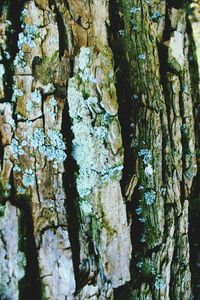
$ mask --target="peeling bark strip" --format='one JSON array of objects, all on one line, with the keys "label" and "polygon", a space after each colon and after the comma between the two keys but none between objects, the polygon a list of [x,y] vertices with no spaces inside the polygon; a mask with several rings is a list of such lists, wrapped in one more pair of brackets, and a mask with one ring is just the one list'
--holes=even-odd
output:
[{"label": "peeling bark strip", "polygon": [[27,1],[5,0],[0,2],[0,299],[14,300],[35,299],[64,300],[68,299],[91,300],[119,299],[158,300],[199,299],[200,255],[199,220],[200,216],[199,169],[199,143],[200,39],[200,1],[120,0],[116,1],[92,0],[36,0]]}]

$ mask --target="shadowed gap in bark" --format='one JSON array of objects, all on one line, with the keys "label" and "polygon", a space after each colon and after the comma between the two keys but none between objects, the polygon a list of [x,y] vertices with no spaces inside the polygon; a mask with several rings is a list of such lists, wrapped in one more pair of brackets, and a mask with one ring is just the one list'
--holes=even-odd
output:
[{"label": "shadowed gap in bark", "polygon": [[199,300],[200,298],[200,244],[199,227],[200,211],[200,184],[199,186],[200,178],[200,171],[198,171],[197,175],[194,180],[193,183],[191,195],[190,199],[189,220],[189,232],[190,254],[190,264],[192,279],[192,287],[194,298],[195,300]]},{"label": "shadowed gap in bark", "polygon": [[30,299],[30,300],[43,299],[41,282],[39,268],[38,259],[38,255],[34,236],[34,232],[32,216],[31,208],[29,198],[28,196],[21,196],[16,199],[15,188],[14,184],[13,171],[10,178],[11,190],[10,203],[20,209],[21,215],[19,222],[19,250],[25,254],[26,262],[25,270],[25,274],[24,278],[20,281],[19,286],[19,300]]},{"label": "shadowed gap in bark", "polygon": [[4,153],[4,147],[2,143],[2,137],[0,133],[0,169],[4,168],[3,167],[3,163]]},{"label": "shadowed gap in bark", "polygon": [[130,84],[129,80],[129,67],[128,63],[125,58],[125,54],[123,45],[123,41],[119,37],[119,31],[124,27],[123,22],[119,14],[119,7],[115,1],[110,1],[109,11],[110,21],[110,26],[108,29],[109,44],[113,52],[115,73],[116,79],[116,86],[118,101],[119,109],[118,114],[121,127],[122,134],[122,138],[124,150],[124,165],[123,174],[121,182],[122,191],[123,193],[128,180],[134,172],[135,166],[135,161],[132,150],[131,146],[133,137],[133,133],[134,129],[131,125],[132,116],[133,110],[133,103],[131,103],[131,97],[132,93]]},{"label": "shadowed gap in bark", "polygon": [[12,24],[13,32],[7,33],[12,36],[8,36],[9,46],[11,53],[12,58],[14,59],[16,54],[18,51],[17,40],[18,42],[18,35],[22,30],[20,18],[21,14],[21,12],[23,9],[26,0],[9,0],[8,3],[8,17],[9,17]]},{"label": "shadowed gap in bark", "polygon": [[54,9],[56,16],[56,21],[58,26],[59,40],[59,57],[61,58],[64,54],[65,50],[68,49],[68,43],[67,39],[66,30],[62,15],[59,10],[56,4],[56,1],[54,0],[49,0],[49,6],[54,5]]},{"label": "shadowed gap in bark", "polygon": [[67,100],[63,109],[62,124],[62,133],[66,141],[67,149],[67,158],[64,164],[65,171],[63,175],[63,183],[65,191],[66,197],[66,208],[68,224],[69,239],[71,244],[72,252],[72,256],[74,269],[74,273],[76,282],[76,289],[78,289],[80,284],[79,268],[80,262],[80,247],[79,240],[80,218],[80,214],[78,202],[78,191],[77,193],[75,174],[78,168],[72,156],[72,146],[73,134],[71,130],[71,122],[69,114],[69,108]]},{"label": "shadowed gap in bark", "polygon": [[4,0],[1,0],[0,3],[0,17],[2,14],[4,2]]},{"label": "shadowed gap in bark", "polygon": [[[133,154],[132,143],[135,131],[134,124],[135,120],[137,120],[138,106],[137,102],[132,99],[133,94],[130,84],[128,80],[129,76],[129,64],[126,60],[123,44],[125,42],[119,38],[119,31],[124,27],[120,18],[117,5],[112,2],[109,9],[111,24],[109,40],[113,52],[116,70],[118,66],[120,71],[116,73],[117,85],[116,84],[119,104],[119,118],[122,130],[122,136],[124,149],[125,153],[124,154],[125,158],[123,175],[121,183],[123,193],[130,175],[133,176],[135,168],[135,158]],[[139,216],[136,212],[136,210],[139,206],[140,193],[137,185],[135,188],[130,202],[127,202],[127,211],[128,217],[132,219],[131,230],[131,237],[133,248],[132,252],[131,271],[131,282],[128,283],[114,290],[114,299],[119,300],[124,299],[128,300],[133,298],[133,291],[139,289],[142,281],[149,282],[153,278],[149,278],[149,274],[145,274],[141,269],[142,258],[144,255],[149,256],[150,254],[144,252],[145,250],[143,245],[140,241],[141,235],[143,231],[143,223],[139,221]]]},{"label": "shadowed gap in bark", "polygon": [[200,178],[200,121],[200,106],[199,83],[199,74],[197,61],[195,44],[192,35],[192,30],[190,22],[188,20],[187,25],[187,31],[189,39],[189,55],[188,53],[190,75],[191,81],[191,87],[193,103],[193,110],[195,122],[194,124],[195,128],[196,144],[196,148],[197,166],[198,170],[197,174],[194,178],[189,201],[190,202],[189,209],[189,235],[190,255],[190,259],[191,279],[193,295],[195,300],[199,300],[200,298],[200,242],[199,228],[200,212],[200,184],[199,186]]},{"label": "shadowed gap in bark", "polygon": [[6,3],[7,5],[7,18],[11,23],[6,32],[7,40],[7,50],[8,54],[7,55],[11,55],[9,59],[6,57],[6,54],[3,50],[1,54],[2,56],[3,62],[5,69],[4,80],[4,84],[5,102],[7,102],[11,101],[11,99],[13,92],[13,79],[14,73],[13,62],[18,51],[18,47],[17,43],[18,39],[18,34],[22,31],[20,19],[21,12],[23,8],[26,1],[27,0],[22,0],[18,1],[14,0],[10,0]]}]

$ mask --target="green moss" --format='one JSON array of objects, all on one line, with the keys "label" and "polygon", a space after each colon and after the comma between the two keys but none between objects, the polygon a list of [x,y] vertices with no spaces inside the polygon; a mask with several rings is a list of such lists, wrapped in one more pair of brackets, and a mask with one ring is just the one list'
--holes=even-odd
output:
[{"label": "green moss", "polygon": [[33,63],[34,77],[40,81],[43,85],[47,85],[49,82],[53,82],[54,80],[54,75],[57,71],[59,59],[59,51],[55,51],[53,55],[50,57],[46,57],[42,59],[38,60],[37,60],[34,62]]},{"label": "green moss", "polygon": [[4,216],[5,210],[5,205],[0,204],[0,218]]},{"label": "green moss", "polygon": [[99,222],[96,217],[97,216],[93,215],[91,221],[92,233],[93,239],[95,242],[97,246],[101,244],[100,234],[101,230],[101,228]]},{"label": "green moss", "polygon": [[176,74],[176,73],[180,73],[181,71],[181,66],[174,57],[170,57],[169,62],[168,60],[169,67],[172,72]]},{"label": "green moss", "polygon": [[4,179],[0,178],[0,198],[1,202],[6,202],[10,197],[10,188],[8,188],[6,184],[3,180]]},{"label": "green moss", "polygon": [[95,214],[91,214],[91,227],[93,239],[94,239],[96,244],[99,245],[101,244],[101,234],[102,228],[106,229],[106,231],[108,235],[109,238],[113,236],[116,232],[114,228],[110,225],[108,219],[107,219],[104,211],[102,205],[100,195],[99,196],[98,205],[98,210],[99,214],[98,216]]},{"label": "green moss", "polygon": [[98,211],[100,212],[101,220],[101,227],[105,228],[110,238],[111,237],[116,233],[116,232],[114,228],[112,228],[112,227],[109,223],[108,219],[107,219],[104,211],[103,208],[101,201],[101,197],[99,197],[98,206]]}]

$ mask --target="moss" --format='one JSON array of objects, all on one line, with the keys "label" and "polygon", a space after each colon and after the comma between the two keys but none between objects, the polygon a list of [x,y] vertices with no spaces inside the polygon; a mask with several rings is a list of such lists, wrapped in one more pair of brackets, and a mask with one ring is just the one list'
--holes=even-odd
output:
[{"label": "moss", "polygon": [[181,66],[177,61],[175,58],[171,57],[168,62],[169,67],[170,69],[173,73],[177,74],[181,72]]},{"label": "moss", "polygon": [[98,204],[99,218],[96,214],[92,214],[91,217],[91,226],[92,234],[93,238],[98,246],[101,244],[101,234],[102,228],[106,229],[106,231],[108,235],[109,238],[113,236],[116,232],[114,228],[110,225],[108,220],[105,215],[105,213],[103,209],[100,197],[99,198]]},{"label": "moss", "polygon": [[101,201],[101,197],[100,196],[98,203],[98,210],[100,214],[101,218],[100,221],[101,219],[101,225],[100,225],[101,227],[106,229],[107,233],[110,236],[108,237],[112,237],[116,232],[114,228],[112,228],[112,227],[109,223],[108,219],[107,219],[104,211],[103,208]]},{"label": "moss", "polygon": [[101,227],[98,220],[97,221],[97,217],[94,215],[93,214],[91,222],[92,232],[93,239],[98,247],[101,243],[100,235],[101,229]]},{"label": "moss", "polygon": [[5,210],[5,205],[0,204],[0,218],[4,216]]},{"label": "moss", "polygon": [[0,178],[0,202],[4,203],[5,202],[10,198],[10,190],[11,189],[7,188],[6,184],[2,178]]},{"label": "moss", "polygon": [[54,80],[54,73],[57,71],[59,59],[59,51],[55,51],[53,55],[50,57],[46,57],[42,59],[35,59],[35,61],[33,61],[33,69],[34,77],[38,80],[44,85],[46,85],[50,82],[53,82]]},{"label": "moss", "polygon": [[20,114],[21,116],[25,118],[27,113],[26,112],[26,106],[24,104],[24,99],[20,97],[20,99],[19,97],[17,101],[16,114]]}]

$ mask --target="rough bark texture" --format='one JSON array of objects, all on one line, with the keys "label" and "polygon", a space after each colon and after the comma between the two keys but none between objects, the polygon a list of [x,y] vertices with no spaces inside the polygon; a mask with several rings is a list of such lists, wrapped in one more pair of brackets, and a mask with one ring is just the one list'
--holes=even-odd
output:
[{"label": "rough bark texture", "polygon": [[53,300],[88,299],[179,300],[200,299],[200,242],[199,231],[200,209],[199,137],[200,43],[200,1],[116,0],[41,0],[29,1],[3,0],[0,5],[0,300],[45,299]]}]

